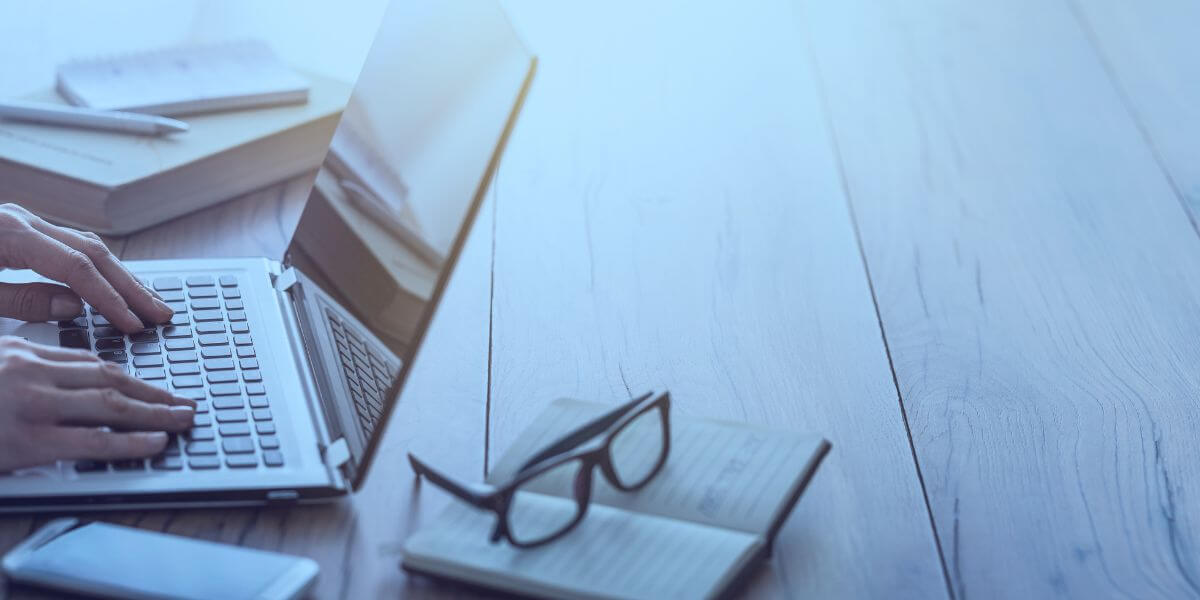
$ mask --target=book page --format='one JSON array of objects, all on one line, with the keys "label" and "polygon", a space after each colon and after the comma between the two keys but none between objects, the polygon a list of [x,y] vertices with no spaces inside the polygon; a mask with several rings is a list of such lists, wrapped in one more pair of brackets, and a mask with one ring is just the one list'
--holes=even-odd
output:
[{"label": "book page", "polygon": [[[635,492],[622,492],[611,486],[598,468],[593,474],[591,501],[632,511],[681,519],[759,534],[767,533],[804,475],[810,460],[823,444],[823,439],[815,435],[768,429],[736,423],[685,418],[672,415],[671,420],[671,439],[667,461],[661,471],[643,488]],[[526,459],[591,418],[611,409],[610,405],[563,399],[555,401],[517,440],[489,475],[488,482],[495,484],[507,481]],[[631,448],[645,448],[644,459],[649,460],[656,456],[656,439],[640,439],[627,442]],[[537,491],[550,494],[569,487],[541,478],[531,483]],[[651,427],[630,433],[642,437],[658,437],[658,431]]]},{"label": "book page", "polygon": [[[518,549],[504,541],[494,544],[488,541],[495,522],[494,513],[478,510],[460,502],[452,502],[434,521],[412,536],[405,545],[405,565],[411,568],[522,593],[546,597],[625,598],[705,598],[719,591],[761,544],[757,536],[680,521],[630,513],[598,505],[590,506],[585,519],[574,529],[554,542],[530,549]],[[564,499],[536,494],[526,494],[530,509],[550,521],[573,513],[575,504]]]}]

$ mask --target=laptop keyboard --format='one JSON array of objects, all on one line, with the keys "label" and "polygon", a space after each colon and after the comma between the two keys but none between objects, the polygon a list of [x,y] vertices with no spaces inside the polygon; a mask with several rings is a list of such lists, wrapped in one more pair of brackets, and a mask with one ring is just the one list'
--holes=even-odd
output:
[{"label": "laptop keyboard", "polygon": [[105,360],[126,365],[127,372],[140,379],[198,402],[192,430],[183,434],[171,435],[165,452],[152,458],[111,461],[76,461],[75,470],[81,473],[116,471],[164,471],[267,468],[283,467],[284,459],[259,364],[236,277],[229,275],[217,277],[204,275],[185,277],[159,277],[149,283],[176,312],[170,323],[151,327],[126,337],[104,317],[88,307],[85,316],[59,323],[59,341],[61,346],[94,350]]},{"label": "laptop keyboard", "polygon": [[326,314],[338,351],[343,375],[350,390],[352,400],[355,407],[364,439],[370,438],[381,417],[384,404],[383,394],[387,393],[398,370],[398,366],[387,360],[368,346],[361,336],[348,326],[330,309],[326,309]]}]

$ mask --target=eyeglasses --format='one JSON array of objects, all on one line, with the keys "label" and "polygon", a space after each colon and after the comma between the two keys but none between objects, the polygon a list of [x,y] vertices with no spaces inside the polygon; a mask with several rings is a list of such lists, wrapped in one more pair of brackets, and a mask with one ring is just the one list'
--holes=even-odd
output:
[{"label": "eyeglasses", "polygon": [[494,543],[504,538],[515,547],[528,548],[548,543],[566,534],[583,519],[590,501],[593,471],[598,466],[606,479],[616,489],[630,493],[642,488],[663,468],[669,452],[669,392],[655,396],[649,393],[632,400],[574,430],[528,459],[509,481],[488,491],[479,491],[438,472],[409,454],[409,459],[415,473],[471,505],[496,513],[497,521],[489,540]]}]

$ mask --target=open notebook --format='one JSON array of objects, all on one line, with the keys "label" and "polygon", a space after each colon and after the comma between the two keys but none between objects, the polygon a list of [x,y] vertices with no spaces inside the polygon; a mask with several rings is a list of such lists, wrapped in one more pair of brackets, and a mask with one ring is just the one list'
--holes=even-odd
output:
[{"label": "open notebook", "polygon": [[[558,598],[714,598],[736,589],[757,563],[769,556],[771,542],[831,446],[820,436],[714,421],[672,417],[671,453],[662,471],[642,490],[629,494],[612,489],[598,472],[593,479],[592,501],[585,519],[563,538],[534,549],[517,549],[505,543],[488,543],[495,516],[455,501],[405,544],[403,567],[410,571],[520,594]],[[607,405],[571,400],[555,401],[505,454],[486,481],[507,480],[524,460],[565,432],[612,407]],[[573,501],[539,488],[528,499],[549,517],[556,511],[572,511]]]}]

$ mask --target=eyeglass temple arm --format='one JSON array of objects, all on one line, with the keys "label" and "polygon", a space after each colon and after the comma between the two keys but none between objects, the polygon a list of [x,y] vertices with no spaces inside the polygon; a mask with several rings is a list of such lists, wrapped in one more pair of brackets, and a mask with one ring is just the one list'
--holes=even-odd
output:
[{"label": "eyeglass temple arm", "polygon": [[462,500],[479,507],[486,507],[488,496],[477,492],[432,468],[409,453],[408,457],[415,474],[419,477],[423,476],[439,487]]},{"label": "eyeglass temple arm", "polygon": [[630,410],[652,396],[654,392],[648,392],[596,418],[542,450],[528,460],[518,469],[518,473],[547,459],[568,451],[604,432]]}]

